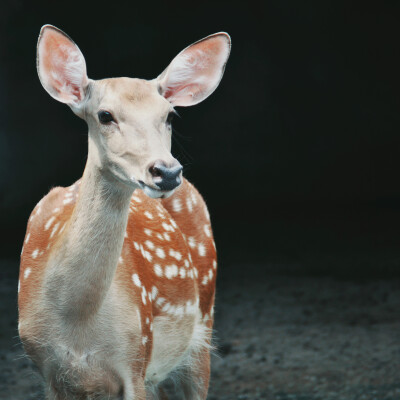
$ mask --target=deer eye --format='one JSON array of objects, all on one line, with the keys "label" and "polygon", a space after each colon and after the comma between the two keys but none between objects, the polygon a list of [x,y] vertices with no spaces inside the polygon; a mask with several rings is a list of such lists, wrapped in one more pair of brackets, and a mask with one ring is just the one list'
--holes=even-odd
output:
[{"label": "deer eye", "polygon": [[98,112],[98,116],[100,123],[105,124],[109,123],[113,121],[114,121],[114,119],[111,113],[107,111],[102,110]]}]

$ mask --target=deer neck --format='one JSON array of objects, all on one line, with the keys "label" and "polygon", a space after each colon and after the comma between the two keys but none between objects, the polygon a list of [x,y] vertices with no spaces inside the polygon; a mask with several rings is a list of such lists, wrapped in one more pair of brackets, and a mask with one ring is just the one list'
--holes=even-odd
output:
[{"label": "deer neck", "polygon": [[78,199],[59,248],[53,261],[53,273],[51,278],[57,280],[49,283],[49,293],[58,304],[61,311],[69,320],[79,318],[87,320],[98,311],[107,295],[114,277],[122,247],[127,224],[130,200],[133,190],[124,185],[114,181],[99,168],[89,151],[88,159],[81,182]]}]

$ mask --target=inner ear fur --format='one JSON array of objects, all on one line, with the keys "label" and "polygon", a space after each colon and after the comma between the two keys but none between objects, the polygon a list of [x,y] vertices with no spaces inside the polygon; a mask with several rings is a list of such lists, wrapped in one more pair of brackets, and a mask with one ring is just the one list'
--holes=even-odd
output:
[{"label": "inner ear fur", "polygon": [[223,31],[209,36],[187,47],[175,57],[166,69],[157,79],[160,93],[175,106],[189,106],[194,105],[202,101],[210,95],[217,87],[222,78],[227,61],[230,53],[231,45],[231,41],[229,35]]},{"label": "inner ear fur", "polygon": [[85,90],[89,82],[86,71],[86,63],[83,55],[77,45],[61,30],[51,25],[44,25],[41,30],[38,41],[37,50],[37,67],[39,78],[44,88],[52,97],[61,102],[74,106],[79,106],[82,102],[85,96]]}]

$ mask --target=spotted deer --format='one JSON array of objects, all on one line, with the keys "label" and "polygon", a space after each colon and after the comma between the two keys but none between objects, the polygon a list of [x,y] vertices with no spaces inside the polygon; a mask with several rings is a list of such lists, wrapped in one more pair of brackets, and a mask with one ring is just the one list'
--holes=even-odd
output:
[{"label": "spotted deer", "polygon": [[162,383],[174,376],[177,389],[185,399],[206,399],[209,382],[211,336],[217,262],[209,215],[204,201],[194,186],[182,177],[182,167],[171,154],[171,121],[176,106],[191,106],[207,98],[219,85],[230,51],[230,37],[222,32],[209,36],[189,46],[176,56],[162,74],[153,80],[117,78],[94,81],[87,77],[85,59],[76,44],[63,31],[46,24],[40,32],[37,50],[37,67],[41,84],[53,98],[67,105],[88,124],[88,157],[82,178],[69,187],[54,187],[37,205],[30,216],[21,256],[19,291],[19,334],[27,354],[33,360],[44,379],[46,396],[48,400],[113,399],[130,400],[137,399],[168,398]]}]

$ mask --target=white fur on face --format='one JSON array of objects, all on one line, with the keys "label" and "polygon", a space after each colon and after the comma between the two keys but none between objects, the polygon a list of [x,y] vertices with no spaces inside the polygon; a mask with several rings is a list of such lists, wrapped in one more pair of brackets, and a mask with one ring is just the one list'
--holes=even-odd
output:
[{"label": "white fur on face", "polygon": [[142,185],[141,187],[145,194],[151,198],[157,199],[158,198],[167,198],[171,196],[175,191],[176,189],[166,192],[162,192],[162,191],[154,189],[147,185]]}]

